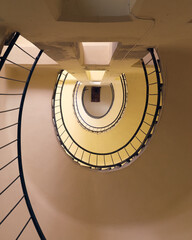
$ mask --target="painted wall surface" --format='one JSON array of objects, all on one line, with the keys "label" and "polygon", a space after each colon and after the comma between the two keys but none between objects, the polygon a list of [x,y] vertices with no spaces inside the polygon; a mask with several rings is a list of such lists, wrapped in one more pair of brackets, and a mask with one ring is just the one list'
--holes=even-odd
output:
[{"label": "painted wall surface", "polygon": [[[148,147],[139,159],[130,166],[119,171],[102,173],[83,168],[72,161],[63,151],[59,145],[55,136],[51,118],[50,103],[52,92],[51,88],[54,84],[51,74],[47,75],[37,71],[27,99],[26,106],[23,131],[23,146],[26,176],[33,203],[39,219],[45,233],[49,239],[58,239],[62,236],[68,239],[91,239],[95,240],[102,239],[125,239],[129,238],[158,240],[167,239],[185,239],[189,240],[192,236],[191,228],[192,214],[191,203],[192,199],[191,184],[192,180],[191,173],[191,149],[190,145],[192,116],[189,112],[191,101],[191,81],[188,80],[191,75],[191,69],[190,64],[191,52],[182,50],[175,52],[175,48],[169,49],[162,46],[159,50],[162,61],[166,85],[164,107],[159,125]],[[177,65],[179,70],[175,71]]]},{"label": "painted wall surface", "polygon": [[175,52],[175,48],[169,49],[163,46],[159,49],[166,85],[166,93],[163,112],[158,128],[150,144],[141,157],[130,166],[119,171],[101,173],[84,168],[73,162],[63,151],[57,141],[52,123],[51,108],[52,89],[55,83],[56,69],[39,68],[35,72],[26,101],[25,106],[22,133],[24,168],[26,180],[33,206],[42,227],[48,239],[58,239],[62,236],[68,239],[91,239],[95,240],[102,239],[126,239],[130,237],[137,239],[145,237],[152,240],[173,239],[188,239],[192,238],[191,226],[192,214],[191,203],[192,199],[191,184],[191,149],[190,145],[192,116],[189,111],[191,103],[191,81],[187,80],[191,77],[190,61],[192,52],[187,49]]},{"label": "painted wall surface", "polygon": [[[19,5],[12,1],[3,1],[0,8],[1,26],[5,26],[11,31],[21,31],[24,36],[44,47],[49,54],[70,70],[74,70],[80,78],[84,78],[84,66],[79,66],[78,61],[65,45],[70,41],[121,41],[127,46],[126,51],[118,55],[119,59],[114,59],[110,67],[114,72],[121,71],[137,61],[143,50],[150,46],[156,46],[160,56],[165,85],[164,98],[164,105],[158,127],[149,145],[140,158],[128,167],[118,171],[101,173],[84,168],[73,162],[63,151],[56,138],[52,124],[51,107],[51,99],[57,73],[57,69],[47,68],[37,69],[31,83],[25,106],[22,133],[23,155],[25,176],[31,200],[38,219],[47,239],[90,240],[144,239],[149,240],[192,240],[192,223],[192,177],[191,173],[192,163],[192,150],[191,146],[192,132],[191,96],[192,81],[191,58],[192,54],[191,41],[191,16],[192,8],[191,1],[187,0],[173,2],[169,1],[138,0],[133,9],[136,18],[133,22],[97,24],[57,22],[51,15],[45,3],[37,0],[31,1],[21,0]],[[11,231],[5,223],[0,228],[0,237],[6,240],[13,239],[17,232],[16,228],[21,226],[27,214],[18,215],[15,211],[11,219],[10,217]],[[15,199],[19,198],[19,183],[17,187],[10,189],[5,198],[0,197],[0,216],[4,215],[8,209],[14,205]],[[8,182],[15,176],[15,166],[9,169],[9,174],[0,173],[0,185],[4,179]],[[24,232],[23,239],[38,239],[33,233],[33,225]],[[1,151],[1,160],[6,156],[11,156]],[[15,77],[21,74],[16,73],[13,68],[12,73]],[[126,61],[120,61],[127,53]],[[14,118],[8,117],[6,123]],[[14,155],[13,151],[9,149],[9,153]],[[0,137],[3,144],[4,137]],[[21,12],[23,8],[26,12]]]}]

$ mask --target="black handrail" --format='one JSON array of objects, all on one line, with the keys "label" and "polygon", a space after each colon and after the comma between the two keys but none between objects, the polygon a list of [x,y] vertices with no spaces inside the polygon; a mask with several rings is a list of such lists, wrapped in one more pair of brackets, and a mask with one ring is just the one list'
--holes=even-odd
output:
[{"label": "black handrail", "polygon": [[28,208],[30,215],[38,234],[41,239],[45,239],[45,237],[41,229],[33,210],[29,197],[26,186],[24,176],[22,164],[21,142],[21,132],[22,116],[24,103],[30,80],[37,63],[43,51],[41,49],[39,53],[40,54],[38,54],[28,76],[23,92],[23,94],[21,100],[19,113],[18,120],[18,129],[17,133],[18,133],[17,137],[18,141],[17,147],[18,153],[18,161],[20,176],[21,183],[23,191],[25,198],[26,204]]},{"label": "black handrail", "polygon": [[[8,125],[1,128],[0,131],[5,131],[12,127],[17,126],[17,138],[14,140],[0,147],[0,149],[5,148],[10,145],[16,142],[17,144],[17,156],[10,160],[2,166],[0,170],[7,168],[11,164],[17,160],[19,169],[19,175],[6,186],[1,192],[2,195],[6,191],[11,187],[12,187],[17,180],[20,179],[23,195],[20,199],[12,208],[0,223],[1,225],[5,221],[14,210],[21,202],[24,198],[29,212],[30,217],[29,218],[15,239],[19,239],[25,229],[28,225],[31,219],[40,238],[41,239],[46,239],[40,227],[32,207],[27,190],[23,171],[22,162],[21,139],[22,117],[23,108],[26,95],[29,84],[33,73],[37,63],[43,51],[41,49],[36,57],[34,57],[28,53],[18,45],[17,46],[16,42],[20,35],[17,31],[13,36],[7,49],[4,54],[1,58],[0,66],[0,70],[2,69],[6,61],[7,61],[13,64],[17,67],[20,67],[25,70],[30,70],[26,81],[11,78],[2,76],[1,75],[0,80],[11,81],[18,83],[25,83],[24,88],[22,93],[13,93],[15,94],[8,93],[4,93],[0,94],[2,96],[12,97],[13,96],[21,96],[20,106],[16,108],[11,108],[6,110],[0,111],[0,112],[5,114],[14,111],[18,110],[18,122],[13,123]],[[9,59],[7,59],[14,46],[15,46],[21,50],[30,57],[34,59],[34,62],[31,69],[26,68],[16,63]]]},{"label": "black handrail", "polygon": [[[64,127],[64,131],[62,134],[65,132],[67,133],[67,139],[62,140],[58,130],[56,122],[55,123],[58,138],[62,146],[71,157],[76,160],[76,161],[93,168],[102,169],[111,168],[116,166],[120,166],[127,162],[128,164],[134,158],[139,155],[151,137],[156,124],[158,119],[159,112],[161,108],[162,88],[162,84],[161,82],[159,69],[157,63],[160,60],[155,59],[154,50],[150,48],[148,51],[150,52],[151,58],[149,61],[148,59],[146,64],[142,58],[141,62],[143,69],[145,78],[146,86],[146,98],[144,110],[141,120],[138,127],[132,137],[128,140],[126,144],[119,148],[113,151],[104,153],[93,152],[84,148],[77,143],[71,135],[65,124],[61,106],[60,104],[60,111],[56,113],[61,115],[63,127]],[[97,164],[98,160],[98,156],[103,156],[103,161],[106,162],[106,156],[110,156],[113,164],[105,165],[107,164],[101,165]],[[116,152],[119,157],[120,161],[118,163],[114,163],[113,154],[115,154]],[[89,155],[89,161],[87,162],[83,161],[84,152],[87,152]],[[146,67],[149,63],[151,67],[151,62],[155,70],[148,73],[148,69]],[[120,155],[120,151],[122,150],[126,151],[127,156],[124,160]],[[73,143],[77,146],[75,153],[71,153],[70,149]],[[96,156],[96,164],[89,163],[92,155]],[[152,84],[157,84],[157,91],[155,94],[151,89]],[[72,142],[69,148],[65,146],[65,142],[70,138]],[[130,145],[134,151],[131,155],[126,148],[129,144]],[[153,106],[155,110],[155,114],[148,111],[148,106]],[[149,96],[153,96],[157,97],[157,101],[152,103]],[[79,149],[81,149],[82,153],[81,157],[77,157],[76,154]],[[155,73],[156,79],[151,82],[148,78],[154,75]],[[61,90],[59,93],[61,99],[62,92],[64,83],[65,83],[65,79],[64,79]],[[134,138],[139,143],[139,147],[134,146]],[[139,137],[139,132],[143,134],[142,141]],[[151,117],[151,121],[147,121],[146,116]],[[144,128],[145,125],[149,127],[146,131]],[[53,109],[56,107],[53,103]],[[53,114],[53,120],[55,117]]]}]

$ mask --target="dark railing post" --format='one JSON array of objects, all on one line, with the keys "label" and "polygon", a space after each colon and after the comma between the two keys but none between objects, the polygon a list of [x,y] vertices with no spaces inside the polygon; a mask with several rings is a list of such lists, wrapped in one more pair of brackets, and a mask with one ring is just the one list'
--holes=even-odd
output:
[{"label": "dark railing post", "polygon": [[[158,90],[156,110],[155,112],[153,121],[151,125],[154,126],[156,124],[156,120],[159,110],[161,109],[160,102],[162,87],[163,86],[160,81],[160,77],[158,65],[154,54],[154,50],[153,48],[149,48],[148,51],[150,52],[153,62],[155,69],[157,81],[157,86]],[[151,128],[152,130],[152,127]]]}]

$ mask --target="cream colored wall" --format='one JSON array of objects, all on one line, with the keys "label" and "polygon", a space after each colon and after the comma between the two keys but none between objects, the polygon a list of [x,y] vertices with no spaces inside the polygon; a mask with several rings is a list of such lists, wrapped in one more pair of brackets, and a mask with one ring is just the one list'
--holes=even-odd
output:
[{"label": "cream colored wall", "polygon": [[[75,239],[90,240],[108,239],[112,240],[129,238],[136,239],[159,240],[191,239],[192,235],[191,229],[192,213],[191,203],[192,199],[191,184],[192,180],[191,173],[191,158],[192,154],[190,145],[192,116],[189,110],[191,106],[191,69],[190,62],[192,51],[187,45],[182,49],[180,44],[171,48],[166,46],[159,46],[159,52],[162,63],[165,80],[165,101],[160,123],[149,145],[141,157],[130,166],[119,171],[104,173],[89,170],[76,164],[67,156],[59,145],[54,132],[51,115],[51,99],[56,76],[59,70],[52,68],[40,68],[35,71],[25,104],[22,134],[24,171],[31,200],[33,206],[47,239]],[[15,199],[11,199],[11,206]]]},{"label": "cream colored wall", "polygon": [[[183,239],[190,240],[192,236],[191,227],[192,213],[191,202],[192,198],[191,185],[192,180],[191,173],[191,149],[190,145],[192,116],[189,112],[191,101],[190,90],[192,86],[189,80],[191,73],[190,61],[191,51],[184,50],[175,52],[175,48],[171,49],[161,46],[159,51],[163,66],[166,85],[165,94],[166,92],[164,107],[160,122],[150,144],[141,157],[130,166],[119,171],[107,173],[102,173],[83,168],[76,164],[68,158],[57,142],[52,125],[50,113],[50,100],[52,93],[51,87],[55,84],[53,80],[45,76],[44,91],[38,91],[38,85],[42,86],[38,79],[43,79],[42,73],[34,81],[34,85],[30,90],[26,105],[23,139],[25,143],[23,146],[26,176],[33,204],[44,231],[48,239],[61,239],[59,238],[88,240],[109,239],[123,239],[172,240]],[[27,142],[28,135],[34,140]],[[41,111],[42,107],[46,111]],[[44,120],[39,123],[39,119]]]},{"label": "cream colored wall", "polygon": [[[43,230],[48,239],[113,240],[119,239],[126,240],[130,238],[136,240],[140,239],[153,240],[191,240],[192,236],[191,224],[192,220],[192,187],[191,163],[192,156],[191,143],[192,133],[191,124],[192,120],[191,111],[191,60],[192,51],[191,46],[191,2],[187,0],[179,2],[165,1],[141,0],[134,11],[135,16],[146,18],[155,18],[155,24],[147,23],[143,25],[143,19],[133,23],[95,25],[74,23],[68,24],[64,23],[56,25],[42,1],[23,1],[11,8],[10,1],[5,1],[1,6],[0,13],[3,24],[21,32],[32,40],[44,42],[51,54],[56,56],[54,45],[58,47],[65,41],[84,40],[95,41],[116,40],[120,39],[130,44],[134,44],[143,36],[139,44],[146,46],[158,45],[165,81],[165,90],[164,107],[162,113],[161,120],[149,146],[139,159],[130,166],[115,172],[105,173],[91,171],[76,164],[66,155],[58,144],[52,126],[50,104],[54,82],[53,78],[56,74],[55,70],[47,76],[45,71],[35,78],[33,88],[29,93],[24,116],[25,120],[23,132],[23,148],[25,175],[32,203]],[[6,233],[13,235],[14,228],[10,230],[2,225],[0,229],[0,236],[4,236],[2,232],[4,227]],[[37,239],[26,231],[24,239]],[[5,211],[1,196],[0,214]],[[20,11],[22,5],[25,10],[25,21]],[[73,61],[66,62],[71,69],[75,66]],[[15,203],[13,198],[5,198],[11,201],[10,206]],[[11,223],[15,226],[15,222],[11,219]],[[13,192],[15,199],[17,193]],[[18,219],[17,224],[20,224],[20,219]],[[33,18],[35,12],[37,17]]]}]

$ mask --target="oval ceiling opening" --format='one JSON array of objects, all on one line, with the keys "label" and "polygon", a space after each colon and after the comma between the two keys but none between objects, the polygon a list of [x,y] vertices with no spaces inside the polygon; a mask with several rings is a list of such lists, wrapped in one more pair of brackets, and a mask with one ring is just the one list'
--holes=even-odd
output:
[{"label": "oval ceiling opening", "polygon": [[85,86],[83,90],[82,99],[82,101],[84,109],[88,115],[94,118],[101,118],[105,116],[110,110],[113,104],[114,98],[114,92],[112,84],[108,85],[92,86]]}]

